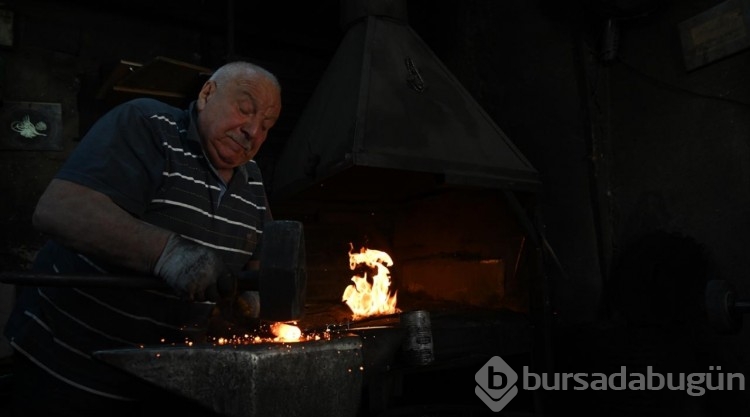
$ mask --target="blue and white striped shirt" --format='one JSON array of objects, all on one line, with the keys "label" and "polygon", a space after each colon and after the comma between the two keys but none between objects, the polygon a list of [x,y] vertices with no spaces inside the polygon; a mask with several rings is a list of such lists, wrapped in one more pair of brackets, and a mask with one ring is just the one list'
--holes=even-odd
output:
[{"label": "blue and white striped shirt", "polygon": [[[216,250],[230,270],[238,272],[251,260],[257,258],[264,222],[271,219],[260,171],[254,160],[237,169],[228,185],[218,176],[203,153],[197,129],[194,104],[186,111],[149,99],[136,99],[116,107],[93,125],[55,177],[83,185],[108,195],[114,202],[137,218],[179,234],[188,239]],[[182,344],[187,340],[199,339],[205,334],[212,305],[207,303],[188,303],[168,292],[122,289],[66,288],[25,288],[6,328],[6,333],[17,352],[27,357],[54,376],[83,390],[110,398],[125,399],[140,397],[147,388],[140,382],[93,359],[91,353],[98,350],[166,343]],[[38,272],[69,273],[129,273],[71,251],[51,240],[40,252],[34,267]]]}]

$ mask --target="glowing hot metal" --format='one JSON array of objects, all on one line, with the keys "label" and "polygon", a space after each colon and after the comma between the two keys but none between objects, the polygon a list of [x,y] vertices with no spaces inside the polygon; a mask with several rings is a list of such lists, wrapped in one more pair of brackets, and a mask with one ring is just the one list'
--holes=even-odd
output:
[{"label": "glowing hot metal", "polygon": [[273,323],[270,327],[272,332],[276,337],[273,341],[284,342],[297,342],[302,340],[302,334],[300,328],[296,326],[287,324],[280,322],[276,322],[278,323]]}]

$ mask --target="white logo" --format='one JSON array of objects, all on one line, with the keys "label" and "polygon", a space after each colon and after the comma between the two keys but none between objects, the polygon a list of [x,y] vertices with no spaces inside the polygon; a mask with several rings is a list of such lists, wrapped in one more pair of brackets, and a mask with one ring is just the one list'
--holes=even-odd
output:
[{"label": "white logo", "polygon": [[32,139],[38,136],[47,136],[39,131],[46,131],[47,127],[46,122],[40,121],[35,124],[30,121],[30,116],[24,116],[22,121],[15,121],[11,123],[11,129],[26,138]]},{"label": "white logo", "polygon": [[518,380],[518,375],[503,359],[498,356],[493,356],[475,375],[475,380],[478,384],[475,388],[476,395],[494,412],[499,412],[517,395],[518,389],[515,385]]}]

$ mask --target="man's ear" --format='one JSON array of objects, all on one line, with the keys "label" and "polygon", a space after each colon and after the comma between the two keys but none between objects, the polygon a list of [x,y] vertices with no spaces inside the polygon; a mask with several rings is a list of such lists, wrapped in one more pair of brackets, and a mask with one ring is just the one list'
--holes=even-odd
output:
[{"label": "man's ear", "polygon": [[198,95],[198,98],[196,103],[198,110],[202,110],[212,94],[216,91],[216,85],[214,81],[210,80],[205,82]]}]

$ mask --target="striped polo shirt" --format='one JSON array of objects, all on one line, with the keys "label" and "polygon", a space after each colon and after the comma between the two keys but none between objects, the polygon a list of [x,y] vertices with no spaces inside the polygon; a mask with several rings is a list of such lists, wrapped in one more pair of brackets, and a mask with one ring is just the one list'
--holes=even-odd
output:
[{"label": "striped polo shirt", "polygon": [[[237,168],[230,182],[225,184],[204,155],[198,134],[194,102],[187,111],[150,99],[136,99],[116,107],[95,123],[66,161],[55,177],[83,185],[105,194],[134,217],[169,230],[219,252],[230,271],[241,271],[250,259],[257,259],[264,223],[271,218],[259,169],[253,160]],[[65,382],[92,393],[115,399],[141,398],[148,390],[143,383],[92,358],[91,351],[159,344],[184,344],[187,340],[200,341],[205,334],[213,304],[186,302],[168,291],[117,289],[27,287],[19,297],[13,314],[6,327],[6,333],[16,351]],[[72,252],[53,240],[42,248],[35,262],[35,271],[65,274],[133,274],[82,254]]]}]

